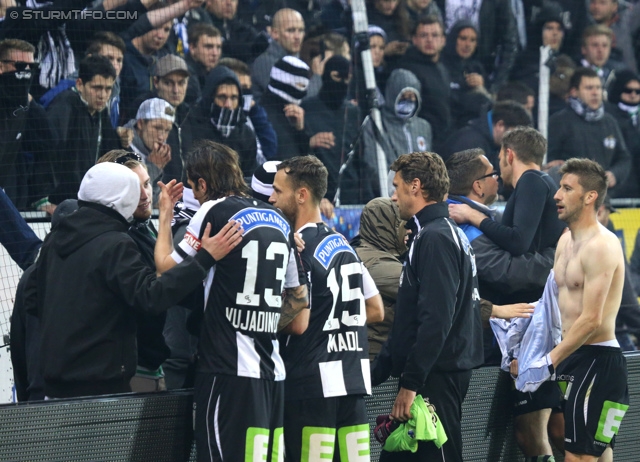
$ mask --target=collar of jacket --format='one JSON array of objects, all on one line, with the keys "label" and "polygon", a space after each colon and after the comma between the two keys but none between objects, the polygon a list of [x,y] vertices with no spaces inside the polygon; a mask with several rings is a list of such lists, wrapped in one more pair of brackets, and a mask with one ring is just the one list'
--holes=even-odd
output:
[{"label": "collar of jacket", "polygon": [[417,231],[416,234],[428,223],[438,218],[448,218],[449,216],[447,203],[443,201],[428,205],[415,214],[413,218],[408,222],[412,231]]},{"label": "collar of jacket", "polygon": [[[283,57],[288,55],[287,51],[277,42],[275,40],[271,40],[267,49],[267,54],[269,54],[277,58],[277,59],[281,59]],[[297,55],[292,55],[298,57],[299,57],[299,54],[295,54]]]},{"label": "collar of jacket", "polygon": [[426,65],[437,66],[441,59],[441,54],[439,57],[438,61],[433,61],[431,57],[423,53],[419,50],[412,44],[408,49],[405,55],[405,62],[409,62],[416,61],[420,64]]},{"label": "collar of jacket", "polygon": [[449,195],[447,202],[450,203],[459,203],[468,205],[472,208],[484,214],[490,218],[495,220],[495,215],[496,211],[485,205],[474,201],[465,196]]}]

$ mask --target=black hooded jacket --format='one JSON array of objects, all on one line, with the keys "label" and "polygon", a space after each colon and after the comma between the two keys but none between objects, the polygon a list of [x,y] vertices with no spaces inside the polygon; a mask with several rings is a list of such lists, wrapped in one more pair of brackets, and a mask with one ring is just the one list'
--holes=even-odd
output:
[{"label": "black hooded jacket", "polygon": [[[483,0],[480,7],[478,22],[480,27],[477,55],[487,72],[491,77],[491,90],[493,91],[508,79],[511,70],[514,64],[518,49],[517,27],[515,18],[511,9],[510,0]],[[446,0],[435,0],[446,18]]]},{"label": "black hooded jacket", "polygon": [[[207,77],[205,86],[202,93],[202,97],[195,109],[192,129],[192,133],[194,142],[201,139],[211,140],[229,147],[233,149],[238,153],[244,177],[251,177],[257,166],[256,158],[257,152],[257,145],[255,132],[246,124],[246,116],[242,108],[242,90],[235,73],[225,66],[216,66]],[[214,98],[218,88],[221,84],[232,84],[237,86],[240,97],[237,108],[234,112],[237,116],[235,124],[228,137],[223,136],[212,120],[212,109],[215,105]]]},{"label": "black hooded jacket", "polygon": [[470,87],[466,82],[466,74],[476,73],[482,76],[486,85],[487,76],[483,65],[477,57],[477,50],[470,58],[464,59],[457,54],[456,49],[457,37],[463,29],[470,28],[474,30],[479,37],[479,32],[471,21],[463,20],[456,22],[447,35],[446,44],[442,54],[442,60],[449,74],[451,90],[451,107],[453,128],[459,128],[463,126],[470,120],[479,116],[482,107],[491,101],[489,94]]},{"label": "black hooded jacket", "polygon": [[182,300],[201,284],[214,261],[206,251],[168,271],[158,279],[153,270],[143,261],[138,247],[127,233],[129,224],[119,213],[102,205],[79,201],[80,210],[62,219],[57,228],[49,234],[36,265],[36,277],[29,279],[36,284],[35,303],[27,307],[27,312],[39,316],[42,335],[40,355],[45,395],[51,397],[71,397],[125,392],[130,391],[129,382],[137,368],[135,310],[153,313],[160,313]]}]

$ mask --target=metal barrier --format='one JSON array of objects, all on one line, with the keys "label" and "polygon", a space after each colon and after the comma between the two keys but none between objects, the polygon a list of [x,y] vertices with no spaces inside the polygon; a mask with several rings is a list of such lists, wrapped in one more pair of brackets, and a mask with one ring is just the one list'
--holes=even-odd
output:
[{"label": "metal barrier", "polygon": [[[171,392],[152,394],[131,394],[94,398],[49,401],[30,404],[0,405],[0,460],[23,461],[49,460],[70,461],[106,460],[113,461],[160,461],[174,462],[195,460],[195,447],[193,442],[192,395],[189,389]],[[508,397],[510,385],[495,367],[475,370],[463,409],[464,461],[523,461],[513,437],[512,421]],[[622,423],[615,450],[615,461],[635,461],[639,460],[637,436],[640,432],[640,389],[640,353],[627,354],[631,405]],[[370,423],[374,422],[376,415],[390,412],[396,393],[398,382],[391,380],[374,389],[374,393],[367,401]],[[377,461],[381,446],[372,438],[372,460]],[[242,415],[243,402],[238,402],[238,414]]]}]

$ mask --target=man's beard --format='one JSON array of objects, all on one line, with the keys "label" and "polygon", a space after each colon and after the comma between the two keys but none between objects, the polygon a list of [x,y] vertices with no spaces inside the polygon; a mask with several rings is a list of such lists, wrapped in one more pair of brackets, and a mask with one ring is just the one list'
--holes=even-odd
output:
[{"label": "man's beard", "polygon": [[[561,218],[561,220],[568,224],[570,224],[578,220],[582,212],[584,205],[578,205],[572,210],[568,210],[565,206],[564,211],[564,217]],[[581,202],[584,196],[580,198]]]}]

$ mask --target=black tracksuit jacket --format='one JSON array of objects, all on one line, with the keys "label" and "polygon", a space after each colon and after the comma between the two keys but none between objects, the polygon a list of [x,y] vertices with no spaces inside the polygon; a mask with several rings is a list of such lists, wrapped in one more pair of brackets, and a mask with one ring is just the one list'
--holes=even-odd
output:
[{"label": "black tracksuit jacket", "polygon": [[448,205],[443,201],[425,207],[408,222],[414,238],[404,264],[396,305],[396,313],[388,346],[391,357],[391,375],[400,377],[401,386],[410,390],[417,390],[422,387],[431,371],[446,372],[468,371],[481,365],[483,361],[483,349],[478,287],[473,251],[465,235],[448,216]]}]

